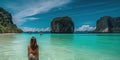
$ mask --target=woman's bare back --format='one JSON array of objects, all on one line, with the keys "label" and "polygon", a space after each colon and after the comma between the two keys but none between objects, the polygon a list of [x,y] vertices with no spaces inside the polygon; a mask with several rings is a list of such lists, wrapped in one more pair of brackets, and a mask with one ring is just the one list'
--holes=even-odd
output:
[{"label": "woman's bare back", "polygon": [[28,59],[31,60],[39,60],[39,49],[36,41],[33,40],[37,40],[36,39],[32,37],[31,40],[30,46],[29,44],[28,47]]}]

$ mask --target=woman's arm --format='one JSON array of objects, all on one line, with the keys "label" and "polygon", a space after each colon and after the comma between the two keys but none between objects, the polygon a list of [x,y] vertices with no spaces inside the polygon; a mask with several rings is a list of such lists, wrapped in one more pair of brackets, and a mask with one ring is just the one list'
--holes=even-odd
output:
[{"label": "woman's arm", "polygon": [[28,56],[30,53],[34,53],[34,52],[30,46],[29,44],[28,49]]},{"label": "woman's arm", "polygon": [[39,60],[39,47],[37,47],[36,52],[37,60]]}]

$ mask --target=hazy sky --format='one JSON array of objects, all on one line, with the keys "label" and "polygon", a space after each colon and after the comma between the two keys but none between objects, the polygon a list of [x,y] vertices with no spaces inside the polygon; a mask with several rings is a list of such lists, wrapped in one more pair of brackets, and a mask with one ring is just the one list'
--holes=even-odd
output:
[{"label": "hazy sky", "polygon": [[2,7],[11,13],[13,17],[13,22],[19,27],[23,29],[36,28],[36,29],[39,28],[48,28],[50,27],[50,23],[53,18],[61,16],[70,16],[72,19],[74,23],[76,28],[81,28],[81,26],[85,26],[90,27],[90,26],[95,27],[96,23],[96,19],[97,21],[100,17],[105,16],[111,16],[116,17],[120,16],[120,0],[0,0],[0,7]]}]

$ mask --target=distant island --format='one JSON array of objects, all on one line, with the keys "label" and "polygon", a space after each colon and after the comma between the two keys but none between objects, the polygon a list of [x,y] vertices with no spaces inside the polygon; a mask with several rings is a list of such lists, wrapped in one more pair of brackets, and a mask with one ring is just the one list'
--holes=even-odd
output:
[{"label": "distant island", "polygon": [[19,33],[23,32],[21,29],[17,28],[17,26],[13,23],[11,14],[7,11],[4,9],[0,7],[0,33]]},{"label": "distant island", "polygon": [[103,17],[102,17],[97,21],[96,26],[96,30],[95,28],[94,32],[120,32],[120,17],[114,17],[114,18],[110,16],[105,16]]},{"label": "distant island", "polygon": [[[97,20],[96,24],[96,28],[94,31],[86,32],[89,33],[116,33],[120,32],[120,17],[114,17],[108,16],[104,16],[102,17],[98,20]],[[71,18],[67,16],[65,17],[57,17],[52,20],[51,25],[51,33],[73,33],[74,31],[74,23],[73,23]],[[83,33],[87,33],[85,32],[80,32]],[[81,33],[78,31],[77,31],[77,32]]]},{"label": "distant island", "polygon": [[73,33],[74,31],[74,24],[71,18],[67,16],[63,17],[57,17],[52,20],[51,25],[51,33]]}]

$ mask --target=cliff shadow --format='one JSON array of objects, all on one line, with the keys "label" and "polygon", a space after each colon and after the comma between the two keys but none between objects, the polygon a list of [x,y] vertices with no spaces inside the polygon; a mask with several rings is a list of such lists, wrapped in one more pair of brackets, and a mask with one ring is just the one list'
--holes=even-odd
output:
[{"label": "cliff shadow", "polygon": [[53,45],[71,45],[72,44],[74,39],[74,35],[72,34],[51,34],[50,38],[52,46]]}]

